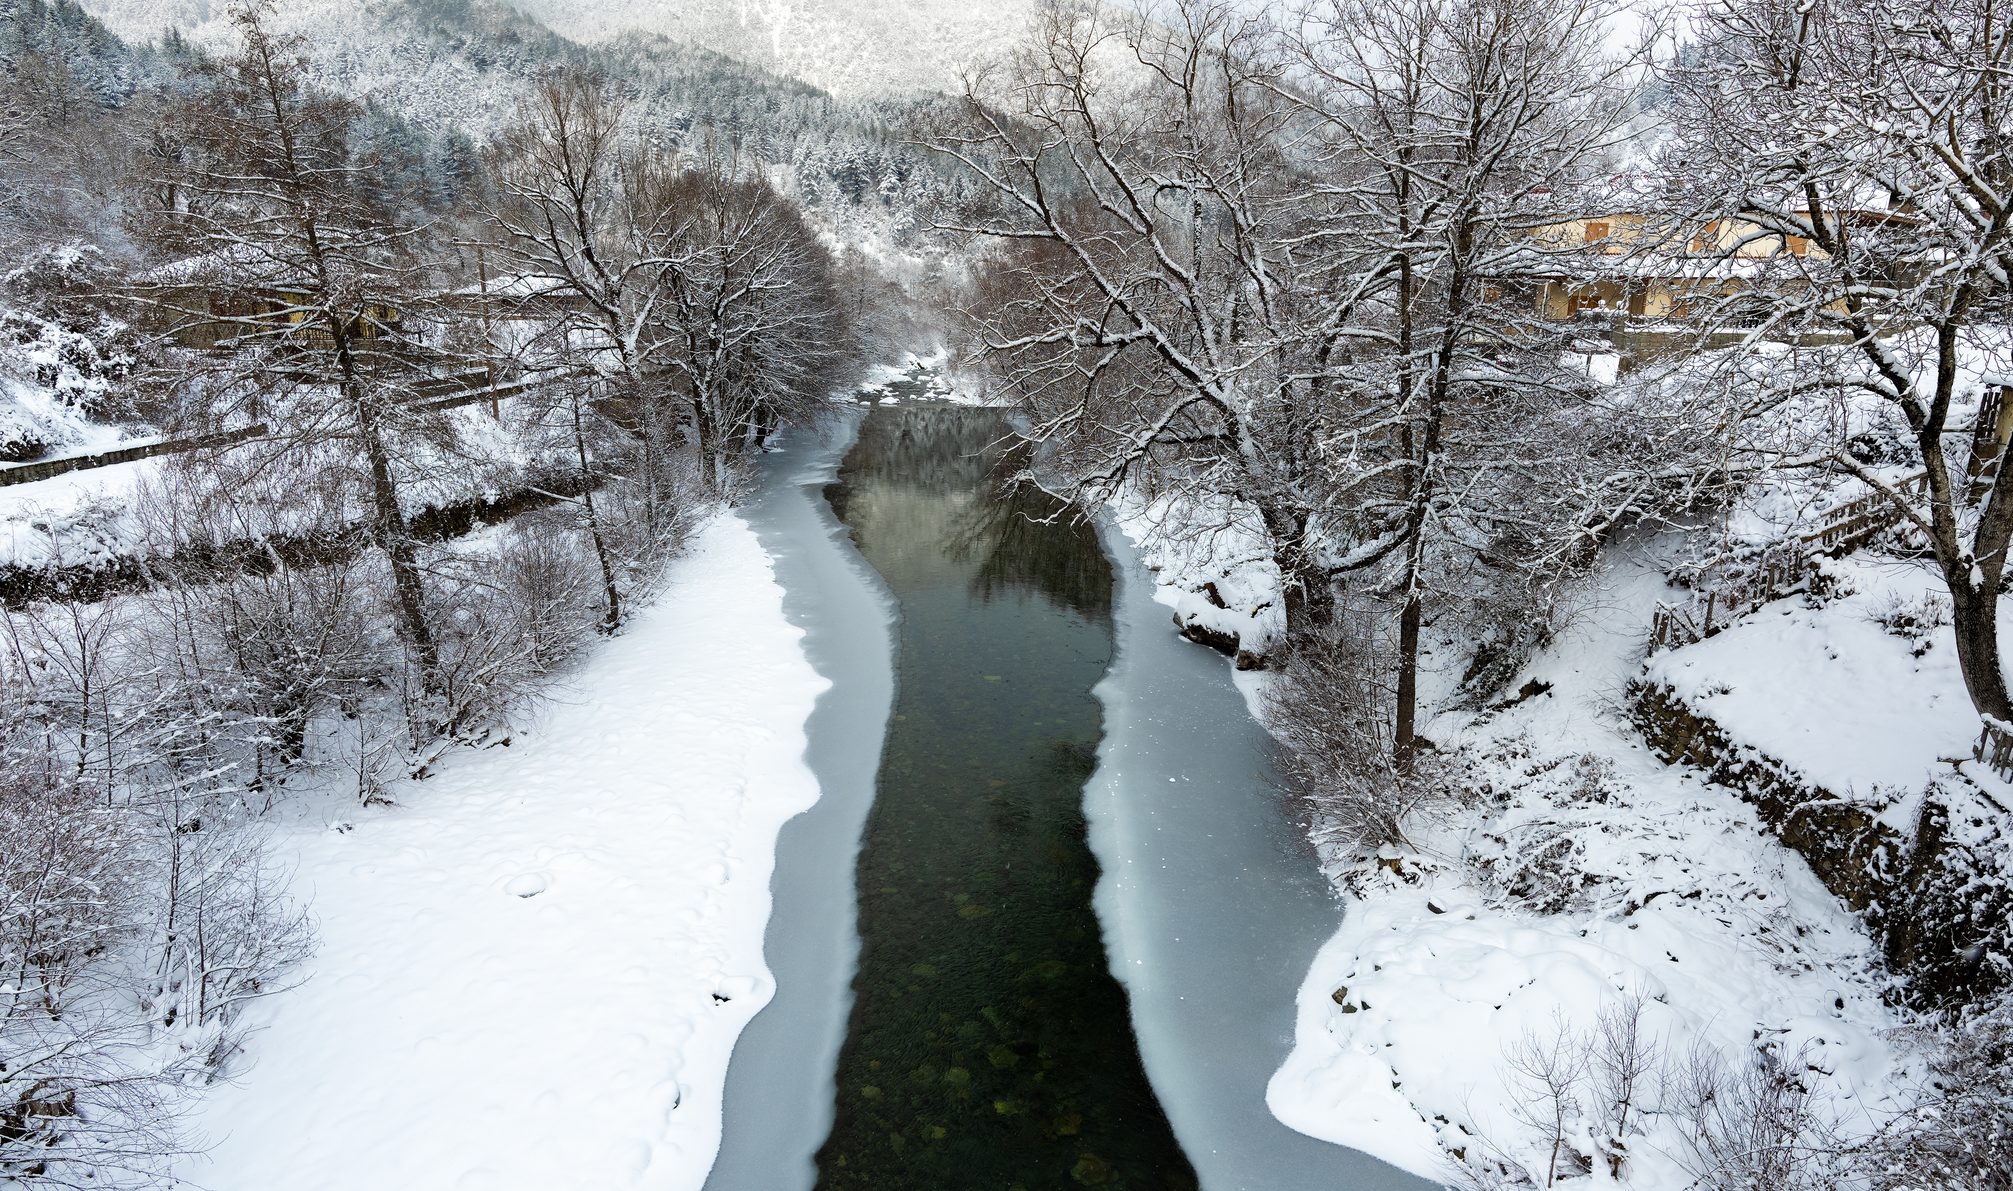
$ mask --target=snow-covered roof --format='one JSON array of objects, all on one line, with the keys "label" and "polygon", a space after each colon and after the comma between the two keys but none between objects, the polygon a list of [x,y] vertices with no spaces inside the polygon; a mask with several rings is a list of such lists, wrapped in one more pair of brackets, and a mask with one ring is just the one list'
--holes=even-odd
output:
[{"label": "snow-covered roof", "polygon": [[553,296],[570,292],[572,287],[566,279],[553,275],[530,273],[520,273],[493,277],[484,282],[449,291],[448,297],[476,297],[522,299]]},{"label": "snow-covered roof", "polygon": [[261,267],[269,267],[274,263],[270,255],[259,251],[252,245],[241,243],[160,264],[137,275],[136,280],[143,283],[162,285],[189,284],[221,280],[242,275],[246,270]]}]

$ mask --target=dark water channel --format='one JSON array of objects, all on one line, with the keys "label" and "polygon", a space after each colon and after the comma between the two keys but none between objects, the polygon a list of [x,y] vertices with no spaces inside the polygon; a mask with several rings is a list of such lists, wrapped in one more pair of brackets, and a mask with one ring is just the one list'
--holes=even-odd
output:
[{"label": "dark water channel", "polygon": [[1094,531],[1079,521],[1039,521],[1056,508],[1038,493],[1001,491],[994,479],[1005,424],[995,413],[943,405],[907,404],[873,410],[827,495],[867,560],[879,571],[898,603],[895,700],[857,873],[860,956],[850,1020],[839,1060],[834,1128],[817,1155],[818,1187],[834,1191],[1044,1191],[1080,1186],[1185,1191],[1198,1185],[1144,1074],[1122,988],[1112,977],[1093,902],[1099,867],[1085,840],[1084,784],[1096,767],[1102,709],[1091,693],[1111,662],[1113,574]]}]

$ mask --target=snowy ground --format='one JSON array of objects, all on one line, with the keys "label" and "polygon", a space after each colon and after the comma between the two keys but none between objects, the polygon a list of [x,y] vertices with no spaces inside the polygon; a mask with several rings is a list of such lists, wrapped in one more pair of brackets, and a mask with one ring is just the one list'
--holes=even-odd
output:
[{"label": "snowy ground", "polygon": [[767,558],[745,523],[729,514],[709,525],[674,568],[661,599],[586,663],[535,724],[507,746],[451,756],[433,779],[393,789],[398,807],[366,810],[333,798],[282,835],[322,931],[316,973],[252,1010],[253,1035],[235,1083],[207,1095],[198,1124],[212,1146],[178,1173],[210,1191],[359,1191],[366,1188],[699,1188],[719,1143],[722,1087],[733,1041],[773,992],[761,951],[775,838],[784,821],[816,801],[818,786],[804,762],[803,724],[823,683],[804,658]]},{"label": "snowy ground", "polygon": [[1947,595],[1932,563],[1861,554],[1827,563],[1829,593],[1822,601],[1795,597],[1779,600],[1703,642],[1662,653],[1651,659],[1644,677],[1670,687],[1680,699],[1721,726],[1736,744],[1752,746],[1833,795],[1883,807],[1897,831],[1912,830],[1916,795],[1935,774],[1949,774],[1951,758],[1968,757],[1980,730],[1958,668]]},{"label": "snowy ground", "polygon": [[0,487],[0,563],[88,565],[131,552],[140,545],[141,531],[128,514],[136,493],[157,479],[161,460],[156,458],[67,473],[37,481]]},{"label": "snowy ground", "polygon": [[[1616,567],[1563,638],[1533,664],[1528,677],[1553,684],[1550,693],[1502,712],[1444,714],[1432,727],[1436,739],[1464,742],[1477,756],[1478,802],[1417,833],[1416,849],[1349,881],[1352,904],[1302,986],[1297,1047],[1268,1090],[1273,1110],[1298,1129],[1373,1152],[1409,1169],[1447,1174],[1449,1150],[1500,1150],[1544,1181],[1544,1149],[1518,1121],[1539,1094],[1508,1062],[1524,1039],[1589,1041],[1601,1017],[1644,997],[1642,1020],[1662,1062],[1681,1063],[1697,1044],[1742,1065],[1764,1044],[1793,1065],[1800,1054],[1820,1075],[1826,1111],[1853,1128],[1877,1116],[1899,1068],[1888,1032],[1901,1022],[1881,1000],[1872,945],[1861,925],[1731,792],[1659,762],[1630,730],[1620,707],[1621,688],[1638,666],[1651,607],[1669,595],[1658,568],[1640,554]],[[1688,1186],[1677,1120],[1648,1113],[1619,1180],[1599,1161],[1579,1185],[1672,1189]],[[1591,1071],[1582,1082],[1568,1145],[1589,1158],[1598,1153],[1606,1108]]]}]

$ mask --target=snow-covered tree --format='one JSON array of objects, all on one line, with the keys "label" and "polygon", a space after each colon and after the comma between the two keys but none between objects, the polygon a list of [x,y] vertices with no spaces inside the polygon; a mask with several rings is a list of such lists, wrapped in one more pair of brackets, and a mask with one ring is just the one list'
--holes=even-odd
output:
[{"label": "snow-covered tree", "polygon": [[932,137],[933,145],[981,177],[991,193],[961,229],[990,241],[998,257],[972,311],[981,350],[1002,387],[1023,403],[1045,461],[1093,505],[1147,479],[1221,496],[1264,522],[1287,582],[1289,606],[1297,609],[1320,584],[1307,530],[1319,497],[1307,483],[1307,433],[1292,420],[1299,403],[1289,360],[1298,311],[1278,220],[1310,191],[1299,163],[1281,151],[1290,112],[1264,54],[1267,27],[1226,4],[1188,3],[1158,22],[1094,5],[1048,5],[1031,42],[996,71],[972,78],[964,116]]},{"label": "snow-covered tree", "polygon": [[401,343],[400,323],[422,288],[416,281],[419,228],[401,222],[376,201],[348,140],[358,107],[313,87],[302,41],[270,31],[268,4],[251,3],[233,10],[240,44],[230,56],[198,65],[189,96],[175,111],[180,150],[156,160],[176,205],[154,229],[164,247],[185,254],[147,276],[141,295],[184,327],[227,336],[236,350],[211,360],[216,370],[198,383],[221,407],[205,411],[217,421],[265,421],[275,432],[269,441],[282,454],[346,471],[361,463],[359,483],[371,512],[370,538],[389,563],[396,619],[426,701],[437,697],[441,654],[427,612],[424,580],[403,500],[398,444],[419,429],[408,399],[420,372]]},{"label": "snow-covered tree", "polygon": [[1421,636],[1432,605],[1448,607],[1465,594],[1519,606],[1517,588],[1548,582],[1583,560],[1618,519],[1642,513],[1664,467],[1650,466],[1629,410],[1560,359],[1563,342],[1504,281],[1544,254],[1535,234],[1565,219],[1624,134],[1627,61],[1598,48],[1618,9],[1602,0],[1330,0],[1305,14],[1290,31],[1283,87],[1312,124],[1305,150],[1315,162],[1306,217],[1290,232],[1305,308],[1294,366],[1308,377],[1313,469],[1322,489],[1322,526],[1337,544],[1336,570],[1364,573],[1371,591],[1398,608],[1392,743],[1401,766],[1415,752]]},{"label": "snow-covered tree", "polygon": [[658,366],[668,373],[685,401],[696,430],[704,475],[717,488],[728,459],[749,445],[762,445],[777,428],[814,419],[827,395],[842,384],[856,356],[851,329],[837,294],[832,258],[790,202],[760,179],[733,177],[714,170],[696,170],[673,179],[664,201],[685,216],[662,251],[659,281],[664,297],[652,314],[663,330]]},{"label": "snow-covered tree", "polygon": [[2004,721],[2013,716],[1998,640],[1998,608],[2013,531],[2013,470],[2000,465],[2003,441],[1968,471],[1963,448],[1975,429],[1963,416],[1983,379],[2007,372],[2008,277],[2013,265],[2013,92],[2006,83],[2013,33],[2001,8],[1985,0],[1923,6],[1891,0],[1722,0],[1699,10],[1700,51],[1671,79],[1677,106],[1667,168],[1695,221],[1722,220],[1721,253],[1755,258],[1743,263],[1774,295],[1762,333],[1843,340],[1843,346],[1801,350],[1794,368],[1775,368],[1775,388],[1837,394],[1844,404],[1893,419],[1924,473],[1919,492],[1895,483],[1839,436],[1793,437],[1769,461],[1823,467],[1863,480],[1928,540],[1952,598],[1958,657],[1970,698],[1982,714]]},{"label": "snow-covered tree", "polygon": [[489,217],[515,299],[630,402],[643,436],[662,441],[667,407],[693,427],[708,484],[718,488],[725,460],[740,446],[814,410],[834,369],[852,358],[851,336],[835,295],[830,257],[789,201],[759,179],[740,177],[705,159],[691,166],[646,142],[624,119],[624,106],[604,81],[564,72],[548,78],[525,104],[499,144],[497,174],[502,200]]},{"label": "snow-covered tree", "polygon": [[1542,254],[1534,233],[1564,216],[1568,191],[1602,169],[1627,120],[1627,60],[1599,49],[1616,7],[1599,0],[1332,0],[1270,23],[1231,3],[1184,0],[1141,19],[1082,5],[1051,5],[1035,41],[996,78],[976,79],[962,130],[937,142],[988,181],[1005,214],[967,227],[1007,248],[978,314],[978,330],[996,375],[1023,400],[1045,459],[1095,502],[1130,483],[1206,496],[1210,507],[1260,521],[1286,585],[1289,632],[1321,627],[1345,583],[1395,613],[1397,643],[1386,655],[1394,669],[1386,752],[1401,769],[1416,750],[1421,633],[1434,603],[1485,590],[1498,604],[1580,562],[1609,529],[1683,487],[1680,461],[1653,456],[1671,440],[1641,433],[1641,414],[1560,362],[1561,340],[1502,279]]}]

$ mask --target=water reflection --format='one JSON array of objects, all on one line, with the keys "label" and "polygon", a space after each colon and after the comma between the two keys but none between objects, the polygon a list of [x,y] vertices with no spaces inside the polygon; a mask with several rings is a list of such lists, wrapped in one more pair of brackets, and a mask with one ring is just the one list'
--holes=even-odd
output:
[{"label": "water reflection", "polygon": [[986,601],[1012,590],[1033,590],[1060,606],[1098,617],[1109,616],[1113,591],[1112,575],[1091,522],[1077,511],[1019,475],[1024,447],[1002,457],[988,478],[984,497],[964,508],[949,545],[954,557],[975,563],[970,592],[975,598]]},{"label": "water reflection", "polygon": [[909,405],[874,410],[828,496],[900,603],[896,699],[858,875],[862,948],[832,1134],[819,1154],[819,1186],[834,1191],[1046,1191],[1073,1186],[1190,1191],[1197,1185],[1142,1071],[1123,990],[1112,978],[1091,901],[1099,870],[1086,844],[1081,795],[1101,736],[1101,708],[1089,693],[1110,662],[1112,572],[1093,532],[1037,489],[1003,485],[1006,426],[996,414],[947,406]]}]

